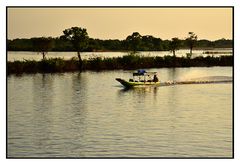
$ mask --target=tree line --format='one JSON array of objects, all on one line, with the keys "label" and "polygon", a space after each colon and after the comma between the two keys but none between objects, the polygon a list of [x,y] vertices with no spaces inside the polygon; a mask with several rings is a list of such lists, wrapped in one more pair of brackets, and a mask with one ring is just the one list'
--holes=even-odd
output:
[{"label": "tree line", "polygon": [[[89,38],[86,28],[76,27],[70,27],[72,28],[65,29],[60,37],[55,38],[49,37],[40,37],[36,38],[8,40],[7,43],[7,50],[24,51],[34,51],[42,54],[43,59],[39,62],[35,61],[20,61],[8,62],[8,73],[39,72],[56,72],[80,70],[91,69],[95,70],[110,69],[134,69],[139,68],[162,67],[178,67],[201,66],[232,66],[232,56],[212,57],[209,56],[205,58],[199,57],[191,59],[193,47],[206,48],[214,48],[218,47],[223,48],[232,48],[232,40],[221,39],[216,41],[200,40],[198,41],[197,35],[193,32],[188,33],[185,39],[180,39],[175,37],[170,40],[162,40],[149,35],[143,36],[139,33],[135,32],[130,35],[124,40],[104,40]],[[103,59],[99,57],[94,59],[86,60],[81,60],[81,54],[79,54],[84,51],[127,51],[131,52],[130,55],[116,58],[105,58]],[[46,55],[50,51],[77,51],[77,59],[74,58],[70,60],[56,59],[46,59]],[[171,50],[174,56],[154,57],[141,57],[136,54],[137,51],[158,51],[161,50]],[[176,57],[176,51],[181,48],[188,48],[189,52],[186,57]]]},{"label": "tree line", "polygon": [[93,39],[89,37],[86,29],[79,27],[70,27],[72,28],[65,29],[60,37],[55,38],[49,37],[32,38],[28,39],[23,39],[7,40],[7,48],[10,52],[12,50],[27,51],[32,51],[41,52],[44,61],[46,55],[48,51],[76,51],[78,59],[79,70],[82,70],[82,61],[81,57],[80,52],[87,51],[132,51],[134,54],[138,51],[152,51],[171,50],[173,53],[173,57],[177,57],[175,53],[178,49],[183,48],[189,48],[190,51],[187,55],[187,59],[191,59],[193,47],[202,47],[200,48],[209,47],[232,47],[232,41],[223,39],[212,42],[203,40],[197,41],[198,37],[194,32],[189,32],[187,37],[183,40],[176,37],[169,40],[164,40],[148,35],[142,36],[139,32],[134,32],[130,35],[124,40],[107,40]]},{"label": "tree line", "polygon": [[[163,40],[160,38],[155,37],[151,35],[141,35],[137,32],[135,32],[131,35],[127,36],[125,40],[113,39],[108,39],[106,40],[90,38],[88,40],[88,45],[81,51],[90,51],[88,52],[97,51],[130,51],[134,48],[137,51],[167,51],[171,50],[171,43],[172,39],[170,40]],[[7,50],[12,51],[35,51],[35,40],[43,37],[34,38],[26,39],[17,39],[7,40]],[[218,40],[213,41],[205,40],[196,40],[195,48],[232,48],[233,42],[230,40],[223,38]],[[76,51],[74,47],[71,43],[71,41],[64,40],[60,37],[52,38],[54,37],[45,37],[51,41],[52,46],[51,51]],[[189,48],[186,38],[182,39],[175,37],[174,38],[179,40],[177,44],[179,49],[185,49]],[[134,41],[136,44],[133,48],[129,42],[135,37],[137,39]]]}]

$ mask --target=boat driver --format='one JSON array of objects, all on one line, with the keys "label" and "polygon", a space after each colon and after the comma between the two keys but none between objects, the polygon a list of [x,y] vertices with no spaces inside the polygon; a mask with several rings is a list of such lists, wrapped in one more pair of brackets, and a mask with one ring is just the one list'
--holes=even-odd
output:
[{"label": "boat driver", "polygon": [[153,82],[158,82],[159,81],[157,75],[155,74],[153,78]]}]

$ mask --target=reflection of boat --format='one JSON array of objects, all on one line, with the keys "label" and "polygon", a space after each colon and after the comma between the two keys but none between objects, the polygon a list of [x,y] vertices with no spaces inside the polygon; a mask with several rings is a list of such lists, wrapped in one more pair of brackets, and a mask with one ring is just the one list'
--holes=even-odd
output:
[{"label": "reflection of boat", "polygon": [[116,80],[122,84],[124,86],[128,88],[135,87],[139,87],[152,86],[156,86],[160,85],[160,82],[158,81],[157,74],[156,72],[147,72],[144,70],[138,70],[138,71],[133,73],[133,78],[128,81],[125,80],[120,78],[116,78]]}]

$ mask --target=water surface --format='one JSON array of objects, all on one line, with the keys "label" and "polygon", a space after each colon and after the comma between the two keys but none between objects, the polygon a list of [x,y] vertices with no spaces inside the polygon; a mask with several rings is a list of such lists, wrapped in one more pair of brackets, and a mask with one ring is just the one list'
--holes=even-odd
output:
[{"label": "water surface", "polygon": [[[7,55],[7,59],[8,61],[25,60],[36,60],[38,61],[42,59],[42,55],[39,53],[34,52],[18,51],[8,51]],[[226,55],[231,56],[232,54],[232,49],[224,48],[220,48],[216,49],[211,49],[197,50],[193,50],[193,53],[192,57],[203,56],[203,57],[210,56],[219,57],[217,56]],[[105,58],[103,57],[111,57],[109,58],[116,57],[121,57],[128,54],[128,52],[82,52],[81,55],[82,59],[87,59],[99,57]],[[48,53],[45,58],[57,58],[70,59],[74,57],[76,58],[77,57],[76,52],[48,52]],[[157,56],[162,57],[167,55],[171,55],[172,57],[172,52],[168,51],[142,51],[137,53],[140,55],[153,57]],[[176,51],[176,57],[182,57],[182,56],[186,57],[186,54],[190,52],[189,51],[188,49],[183,49]]]},{"label": "water surface", "polygon": [[[53,74],[31,74],[19,76],[12,75],[7,77],[8,89],[8,156],[13,157],[232,157],[232,83],[200,84],[177,85],[152,88],[139,88],[132,90],[125,90],[114,78],[119,77],[127,79],[131,76],[131,71],[119,71],[92,72]],[[157,71],[161,81],[194,79],[199,77],[232,76],[232,67],[211,67],[197,68],[157,69],[151,69],[147,71]]]}]

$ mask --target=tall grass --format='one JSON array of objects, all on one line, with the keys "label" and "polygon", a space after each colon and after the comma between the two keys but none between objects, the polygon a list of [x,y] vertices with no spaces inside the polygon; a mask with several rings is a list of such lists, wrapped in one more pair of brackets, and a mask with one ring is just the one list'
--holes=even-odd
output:
[{"label": "tall grass", "polygon": [[[191,59],[184,57],[175,57],[171,56],[157,57],[146,57],[135,54],[129,54],[122,57],[106,58],[97,57],[86,60],[83,59],[82,70],[103,70],[124,69],[128,69],[151,68],[174,67],[193,67],[200,66],[204,67],[213,66],[233,66],[233,56],[225,56],[215,57],[211,56],[203,57],[202,56]],[[79,70],[78,60],[75,57],[69,60],[65,60],[61,58],[49,58],[51,59],[40,60],[42,61],[27,60],[21,61],[7,62],[7,74],[36,73],[41,72],[45,73],[62,72],[70,72]]]}]

